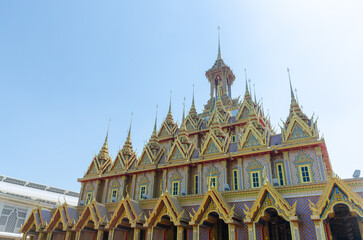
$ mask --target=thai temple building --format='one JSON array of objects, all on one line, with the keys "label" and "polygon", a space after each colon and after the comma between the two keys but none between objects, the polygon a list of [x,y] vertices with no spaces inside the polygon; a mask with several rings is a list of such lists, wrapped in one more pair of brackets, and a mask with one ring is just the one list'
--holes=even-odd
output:
[{"label": "thai temple building", "polygon": [[62,203],[51,211],[36,206],[20,229],[24,239],[39,240],[152,240],[215,240],[219,239],[244,240],[312,240],[363,240],[363,178],[341,179],[333,172],[325,141],[319,134],[316,120],[304,114],[295,96],[290,83],[291,92],[280,94],[291,94],[291,103],[280,131],[275,132],[260,103],[252,95],[247,80],[242,99],[232,97],[232,85],[235,80],[234,72],[225,64],[219,47],[216,62],[205,74],[210,86],[210,98],[200,113],[196,109],[193,96],[192,104],[179,125],[174,120],[171,106],[160,127],[156,119],[152,135],[139,156],[133,150],[131,124],[125,143],[114,160],[110,158],[107,136],[98,155],[94,156],[85,175],[79,179],[81,187],[78,206],[74,207]]}]

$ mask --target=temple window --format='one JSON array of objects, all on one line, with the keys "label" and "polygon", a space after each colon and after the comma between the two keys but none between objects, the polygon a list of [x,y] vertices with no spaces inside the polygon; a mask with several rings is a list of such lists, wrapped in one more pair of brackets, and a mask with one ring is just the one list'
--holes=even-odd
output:
[{"label": "temple window", "polygon": [[111,191],[111,194],[110,198],[112,203],[115,203],[117,200],[118,193],[118,189],[117,188],[113,188]]},{"label": "temple window", "polygon": [[300,175],[300,179],[302,183],[307,183],[312,182],[311,175],[311,173],[310,164],[303,164],[305,165],[300,165],[299,167]]},{"label": "temple window", "polygon": [[92,202],[93,192],[87,192],[86,197],[86,204],[87,204]]},{"label": "temple window", "polygon": [[176,196],[179,195],[179,181],[173,181],[172,184],[172,196]]},{"label": "temple window", "polygon": [[285,185],[285,181],[284,172],[283,164],[281,163],[277,163],[276,166],[276,172],[279,182],[280,186],[281,186]]},{"label": "temple window", "polygon": [[259,188],[260,186],[260,171],[252,171],[254,172],[250,172],[251,182],[251,187],[254,188]]},{"label": "temple window", "polygon": [[236,135],[234,133],[232,136],[232,143],[235,143],[236,141]]},{"label": "temple window", "polygon": [[197,173],[194,177],[194,192],[195,194],[199,194],[199,176]]},{"label": "temple window", "polygon": [[141,185],[140,188],[139,195],[139,199],[142,199],[144,194],[148,193],[147,192],[147,185]]},{"label": "temple window", "polygon": [[239,188],[238,179],[239,181],[238,176],[238,169],[233,169],[232,174],[233,172],[232,176],[233,174],[233,190],[238,190]]},{"label": "temple window", "polygon": [[218,184],[217,180],[217,176],[210,176],[209,179],[209,188],[213,187],[217,187],[217,182]]}]

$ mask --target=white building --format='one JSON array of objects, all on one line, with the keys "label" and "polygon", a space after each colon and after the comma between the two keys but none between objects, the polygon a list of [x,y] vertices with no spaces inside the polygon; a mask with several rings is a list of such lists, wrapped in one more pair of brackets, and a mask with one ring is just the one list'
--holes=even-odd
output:
[{"label": "white building", "polygon": [[53,209],[57,204],[66,202],[69,206],[77,206],[79,193],[44,185],[0,175],[0,240],[6,240],[21,239],[21,234],[18,232],[21,226],[28,217],[34,207],[39,205],[43,208]]}]

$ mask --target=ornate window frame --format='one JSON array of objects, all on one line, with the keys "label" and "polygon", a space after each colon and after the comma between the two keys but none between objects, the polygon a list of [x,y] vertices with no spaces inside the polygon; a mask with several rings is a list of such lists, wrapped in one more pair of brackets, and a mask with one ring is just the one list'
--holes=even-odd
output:
[{"label": "ornate window frame", "polygon": [[[308,164],[302,164],[298,166],[299,176],[301,184],[302,183],[309,183],[313,182],[313,176],[311,170],[311,164],[307,163]],[[308,175],[309,180],[308,181],[304,181],[303,170],[303,168],[306,168]]]},{"label": "ornate window frame", "polygon": [[[250,180],[251,188],[256,189],[261,187],[261,171],[259,170],[255,170],[257,171],[251,171],[250,174]],[[255,177],[254,179],[254,174],[257,174],[257,178],[258,182],[257,181],[257,186],[255,186],[254,181]]]},{"label": "ornate window frame", "polygon": [[180,193],[180,180],[175,180],[177,181],[172,181],[171,184],[171,195],[174,196],[178,196]]},{"label": "ornate window frame", "polygon": [[85,204],[91,203],[93,198],[93,191],[87,191],[86,194]]},{"label": "ornate window frame", "polygon": [[[148,190],[147,192],[148,188],[148,185],[146,184],[140,184],[139,189],[139,199],[142,199],[142,192],[146,194],[147,194]],[[145,190],[142,190],[143,189]]]},{"label": "ornate window frame", "polygon": [[[276,174],[277,177],[279,182],[279,185],[282,186],[286,185],[285,171],[283,162],[279,162],[275,164]],[[280,170],[279,168],[280,166]]]}]

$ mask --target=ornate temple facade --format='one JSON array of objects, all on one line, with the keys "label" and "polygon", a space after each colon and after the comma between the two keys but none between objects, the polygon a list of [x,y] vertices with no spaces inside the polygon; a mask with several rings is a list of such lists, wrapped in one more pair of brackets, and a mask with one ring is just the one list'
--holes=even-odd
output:
[{"label": "ornate temple facade", "polygon": [[85,175],[78,181],[82,184],[78,207],[61,205],[49,212],[36,206],[21,229],[25,239],[40,240],[77,240],[152,239],[165,240],[260,239],[304,240],[317,239],[321,240],[342,239],[361,240],[363,235],[363,178],[341,179],[333,173],[324,139],[319,136],[317,121],[305,115],[295,97],[290,82],[291,98],[289,113],[279,133],[275,132],[264,113],[262,105],[253,98],[247,80],[243,99],[232,98],[232,86],[235,76],[229,66],[225,65],[219,48],[215,64],[205,73],[210,85],[210,97],[202,112],[198,113],[193,100],[189,112],[183,115],[181,126],[175,123],[170,105],[167,116],[159,128],[156,120],[150,139],[139,157],[133,150],[131,138],[131,124],[125,143],[114,160],[109,155],[107,137],[98,155],[94,156]]}]

